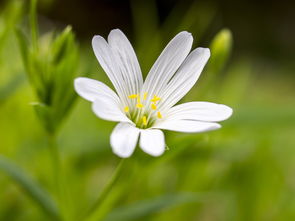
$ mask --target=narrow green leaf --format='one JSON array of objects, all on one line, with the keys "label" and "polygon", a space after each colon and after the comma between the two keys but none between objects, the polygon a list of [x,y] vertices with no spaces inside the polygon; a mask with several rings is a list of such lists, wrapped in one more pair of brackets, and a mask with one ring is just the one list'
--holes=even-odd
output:
[{"label": "narrow green leaf", "polygon": [[[0,51],[3,50],[3,46],[5,45],[7,38],[16,25],[20,20],[23,10],[23,2],[21,1],[9,1],[4,7],[4,9],[1,8],[0,21],[1,24],[0,29]],[[2,27],[3,24],[3,29]]]},{"label": "narrow green leaf", "polygon": [[25,80],[24,75],[20,74],[14,76],[9,82],[2,87],[0,89],[0,104],[7,99],[17,90],[24,81]]},{"label": "narrow green leaf", "polygon": [[194,44],[198,45],[198,43],[208,29],[216,14],[217,9],[216,5],[211,1],[192,1],[192,3],[188,5],[182,3],[184,2],[180,1],[174,8],[168,16],[164,23],[161,31],[165,36],[169,36],[172,33],[177,33],[184,30],[194,33],[192,34],[197,37],[194,40]]},{"label": "narrow green leaf", "polygon": [[[70,26],[69,26],[65,28],[65,30],[59,35],[58,35],[52,44],[52,53],[53,57],[52,62],[55,64],[61,62],[63,58],[68,56],[67,51],[68,53],[70,49],[71,50],[68,46],[73,40],[74,37],[72,31],[70,30],[72,30]],[[74,50],[76,49],[74,48],[73,48]]]},{"label": "narrow green leaf", "polygon": [[28,55],[29,47],[28,49],[29,44],[28,40],[22,30],[18,29],[16,29],[16,36],[17,38],[20,51],[24,66],[25,66],[26,71],[28,71]]},{"label": "narrow green leaf", "polygon": [[167,209],[187,203],[191,203],[203,201],[205,199],[204,195],[201,195],[193,193],[177,193],[179,194],[161,196],[153,199],[141,201],[134,203],[130,205],[118,208],[114,210],[108,215],[104,221],[118,221],[116,220],[124,221],[139,220],[144,217],[160,211],[161,210]]},{"label": "narrow green leaf", "polygon": [[44,88],[45,82],[44,84],[43,70],[44,68],[42,64],[42,58],[38,52],[33,50],[27,37],[21,29],[17,28],[15,31],[21,56],[25,70],[28,79],[32,85],[35,90],[37,95],[41,100],[45,100],[46,94],[46,92]]},{"label": "narrow green leaf", "polygon": [[55,220],[59,220],[59,213],[55,203],[47,192],[40,187],[35,181],[31,179],[28,175],[12,162],[8,159],[2,156],[0,156],[0,170],[1,170],[7,175],[11,177],[17,184],[21,186],[34,201],[49,215]]},{"label": "narrow green leaf", "polygon": [[31,0],[30,5],[30,22],[31,32],[32,44],[35,50],[36,49],[38,48],[38,35],[37,18],[37,0]]},{"label": "narrow green leaf", "polygon": [[[134,40],[135,44],[136,52],[138,59],[145,62],[140,62],[142,71],[143,74],[148,73],[149,69],[157,57],[158,53],[160,53],[161,45],[161,38],[159,30],[159,21],[157,13],[157,6],[155,0],[145,1],[132,0],[130,3],[132,15],[132,19],[134,30]],[[147,45],[146,42],[150,42]],[[148,17],[150,19],[145,19]]]},{"label": "narrow green leaf", "polygon": [[78,46],[75,40],[75,37],[72,31],[71,27],[67,27],[54,41],[51,48],[51,62],[54,67],[54,92],[52,96],[52,100],[53,114],[54,120],[59,123],[64,119],[71,107],[77,96],[74,90],[73,85],[74,78],[76,74],[79,62]]},{"label": "narrow green leaf", "polygon": [[52,133],[54,132],[56,128],[56,124],[55,123],[52,119],[52,108],[49,106],[45,104],[37,102],[32,102],[34,103],[31,103],[34,107],[36,114],[46,130],[48,131],[46,132]]}]

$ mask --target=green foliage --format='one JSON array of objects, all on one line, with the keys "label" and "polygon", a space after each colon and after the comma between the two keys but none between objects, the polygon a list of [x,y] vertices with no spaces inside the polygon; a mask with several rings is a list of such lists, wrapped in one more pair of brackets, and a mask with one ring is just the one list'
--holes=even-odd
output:
[{"label": "green foliage", "polygon": [[[16,72],[5,60],[7,54],[6,50],[14,50],[12,46],[6,47],[11,44],[12,44],[10,36],[12,34],[16,24],[18,24],[21,18],[23,11],[22,9],[23,5],[23,1],[12,1],[3,8],[0,14],[0,67],[1,65],[0,74],[0,105],[10,97],[19,87],[24,81],[24,77],[19,73],[14,73]],[[17,60],[16,56],[13,60]]]},{"label": "green foliage", "polygon": [[36,201],[39,206],[54,219],[58,219],[58,209],[55,204],[46,191],[45,191],[23,171],[7,159],[2,156],[0,156],[0,170],[2,170],[3,171],[19,184],[28,194],[35,201]]},{"label": "green foliage", "polygon": [[[227,104],[233,108],[235,114],[227,121],[222,123],[223,128],[217,131],[201,134],[183,134],[171,132],[165,133],[166,143],[169,148],[163,156],[154,158],[145,154],[138,148],[133,156],[125,161],[119,176],[115,169],[119,160],[112,152],[109,145],[109,136],[115,124],[99,119],[91,112],[90,105],[81,99],[70,117],[69,112],[76,97],[73,87],[73,80],[78,69],[79,57],[81,58],[80,65],[87,67],[90,73],[95,73],[94,78],[104,78],[104,73],[99,71],[89,41],[82,45],[84,50],[79,50],[73,31],[69,27],[59,34],[40,33],[37,27],[36,2],[32,0],[30,22],[31,28],[30,33],[20,24],[20,20],[27,20],[27,13],[23,14],[24,1],[9,0],[1,10],[0,19],[0,141],[0,221],[60,220],[125,220],[160,221],[167,220],[258,221],[265,220],[288,221],[295,219],[295,195],[294,186],[295,151],[294,126],[295,122],[294,81],[293,73],[279,66],[246,55],[230,58],[232,47],[232,35],[229,29],[220,30],[212,39],[205,34],[217,32],[208,28],[216,16],[216,6],[197,2],[190,6],[183,4],[177,5],[165,21],[160,24],[154,2],[150,1],[133,1],[133,8],[135,41],[131,40],[140,56],[140,61],[146,73],[166,43],[177,31],[186,30],[192,32],[195,39],[204,42],[195,46],[205,46],[210,45],[211,57],[197,84],[186,98],[188,100],[205,100]],[[43,133],[35,117],[35,112],[48,133],[54,133],[49,150]],[[69,116],[61,130],[56,131],[67,116]],[[19,50],[15,47],[17,35]],[[152,19],[145,19],[148,14]],[[25,81],[26,75],[30,85]],[[21,66],[20,53],[23,62]],[[23,166],[22,170],[16,164]]]},{"label": "green foliage", "polygon": [[125,221],[139,220],[144,217],[151,216],[157,212],[164,210],[168,210],[169,208],[178,206],[182,204],[204,201],[204,196],[193,193],[178,193],[174,194],[165,195],[152,199],[136,202],[131,205],[129,205],[114,209],[104,220],[107,221],[114,221],[118,220]]},{"label": "green foliage", "polygon": [[232,47],[232,36],[231,31],[227,29],[224,29],[217,33],[212,41],[210,46],[211,52],[211,56],[209,64],[208,63],[211,72],[216,74],[223,70],[224,67],[228,60]]},{"label": "green foliage", "polygon": [[[31,45],[21,30],[16,31],[19,43],[23,61],[26,71],[28,77],[32,86],[36,93],[38,100],[38,102],[33,103],[37,114],[46,130],[51,133],[54,133],[70,109],[76,97],[76,94],[73,89],[73,81],[77,71],[79,58],[78,53],[78,47],[75,41],[74,35],[70,27],[67,27],[61,34],[55,37],[50,36],[46,36],[34,45],[35,37],[32,38]],[[36,31],[32,31],[32,36],[37,35]]]},{"label": "green foliage", "polygon": [[204,97],[207,99],[208,94],[219,93],[220,89],[219,87],[212,89],[212,85],[219,85],[218,82],[222,82],[225,72],[226,72],[225,67],[227,63],[231,53],[232,49],[232,35],[230,30],[226,29],[223,29],[217,33],[211,41],[210,45],[210,49],[211,55],[209,60],[203,72],[203,75],[205,79],[202,83],[197,89],[201,98]]},{"label": "green foliage", "polygon": [[0,23],[0,51],[4,50],[3,49],[3,45],[5,44],[7,38],[11,31],[14,27],[19,21],[21,17],[22,13],[22,9],[23,5],[22,1],[10,1],[12,2],[5,7],[4,8],[2,12],[1,10]]},{"label": "green foliage", "polygon": [[19,87],[24,81],[24,76],[22,75],[18,75],[14,77],[7,83],[7,84],[0,88],[0,104],[9,98]]}]

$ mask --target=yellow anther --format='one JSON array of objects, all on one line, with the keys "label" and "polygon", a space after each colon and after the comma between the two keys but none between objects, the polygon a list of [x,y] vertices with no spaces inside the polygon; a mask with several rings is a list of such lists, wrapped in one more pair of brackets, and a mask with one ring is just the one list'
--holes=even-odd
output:
[{"label": "yellow anther", "polygon": [[152,102],[151,107],[154,111],[155,109],[156,111],[157,107],[154,102],[153,104]]},{"label": "yellow anther", "polygon": [[124,107],[124,112],[129,112],[129,107],[127,106]]},{"label": "yellow anther", "polygon": [[136,106],[138,108],[142,108],[143,106],[143,104],[139,103],[137,103]]},{"label": "yellow anther", "polygon": [[143,100],[146,100],[147,98],[148,93],[146,91],[143,96]]},{"label": "yellow anther", "polygon": [[142,121],[143,125],[145,125],[146,127],[147,123],[147,119],[145,115],[142,117]]},{"label": "yellow anther", "polygon": [[152,102],[156,102],[160,100],[161,98],[155,95],[154,96],[151,100]]},{"label": "yellow anther", "polygon": [[138,96],[138,94],[132,94],[128,96],[128,98],[133,99],[137,98]]},{"label": "yellow anther", "polygon": [[141,103],[140,97],[138,95],[137,99],[137,103]]},{"label": "yellow anther", "polygon": [[162,114],[159,112],[157,112],[157,116],[160,120],[162,118]]}]

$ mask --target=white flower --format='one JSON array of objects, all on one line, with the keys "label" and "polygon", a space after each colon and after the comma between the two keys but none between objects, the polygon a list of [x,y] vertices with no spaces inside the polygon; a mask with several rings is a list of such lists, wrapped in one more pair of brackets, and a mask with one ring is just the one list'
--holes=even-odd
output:
[{"label": "white flower", "polygon": [[217,129],[221,127],[217,122],[222,121],[230,117],[232,113],[232,109],[224,105],[207,102],[190,102],[174,106],[192,87],[198,79],[202,70],[210,56],[210,52],[208,48],[198,48],[189,53],[191,49],[193,40],[192,35],[187,32],[181,32],[173,38],[163,51],[149,72],[144,82],[139,64],[135,53],[130,43],[126,37],[119,29],[110,31],[107,41],[102,37],[98,35],[93,37],[92,44],[94,52],[99,62],[111,81],[117,93],[101,82],[91,79],[82,77],[75,79],[75,89],[81,97],[92,102],[92,108],[95,114],[99,117],[106,120],[119,122],[112,132],[110,139],[111,146],[114,153],[123,158],[129,157],[133,153],[140,135],[139,147],[145,152],[153,156],[160,156],[165,150],[165,141],[163,132],[160,129],[191,133],[202,132]]}]

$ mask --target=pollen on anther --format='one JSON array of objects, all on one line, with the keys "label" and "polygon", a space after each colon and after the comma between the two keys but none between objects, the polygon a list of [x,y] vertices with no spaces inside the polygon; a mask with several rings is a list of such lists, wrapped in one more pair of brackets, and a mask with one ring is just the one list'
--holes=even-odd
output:
[{"label": "pollen on anther", "polygon": [[137,103],[141,103],[140,96],[138,96],[137,99]]},{"label": "pollen on anther", "polygon": [[129,107],[127,106],[124,107],[124,112],[129,112]]},{"label": "pollen on anther", "polygon": [[157,112],[157,116],[160,120],[162,117],[162,116],[161,112]]},{"label": "pollen on anther", "polygon": [[147,98],[148,93],[146,91],[143,96],[143,100],[146,100]]},{"label": "pollen on anther", "polygon": [[142,120],[143,125],[145,125],[146,127],[147,123],[147,119],[145,115],[144,117],[143,115]]},{"label": "pollen on anther", "polygon": [[132,94],[128,96],[128,98],[133,99],[137,98],[138,96],[138,94]]},{"label": "pollen on anther", "polygon": [[142,108],[143,106],[143,104],[139,103],[137,103],[136,106],[138,108]]},{"label": "pollen on anther", "polygon": [[155,109],[156,111],[157,107],[154,102],[153,104],[152,102],[151,107],[154,111]]},{"label": "pollen on anther", "polygon": [[155,95],[154,96],[151,100],[152,102],[156,102],[160,100],[161,98]]}]

